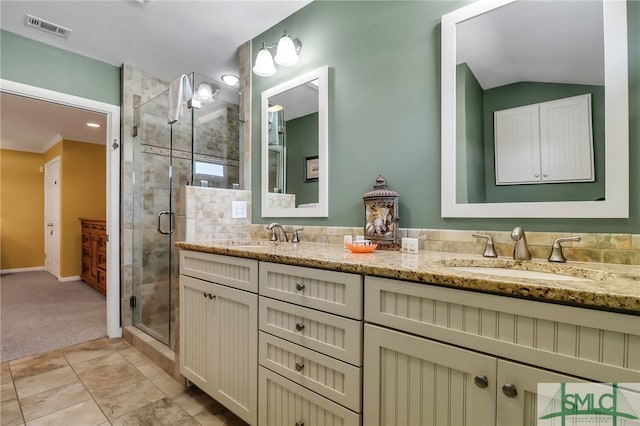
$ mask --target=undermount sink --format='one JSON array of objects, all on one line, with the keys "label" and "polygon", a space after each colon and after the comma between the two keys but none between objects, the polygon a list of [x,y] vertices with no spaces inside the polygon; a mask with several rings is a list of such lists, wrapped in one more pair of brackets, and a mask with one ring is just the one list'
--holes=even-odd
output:
[{"label": "undermount sink", "polygon": [[454,267],[452,268],[459,271],[507,277],[536,279],[545,280],[553,280],[557,281],[561,280],[574,281],[593,281],[590,279],[582,278],[554,273],[517,269],[511,269],[495,267],[471,266],[466,267]]},{"label": "undermount sink", "polygon": [[490,259],[446,259],[442,260],[442,265],[456,271],[477,274],[514,278],[561,281],[604,281],[613,276],[613,273],[564,264],[539,262],[531,261],[519,261],[508,259]]},{"label": "undermount sink", "polygon": [[245,247],[249,248],[264,247],[272,247],[280,244],[280,242],[267,240],[230,240],[226,241],[220,241],[215,243],[226,246],[233,247]]}]

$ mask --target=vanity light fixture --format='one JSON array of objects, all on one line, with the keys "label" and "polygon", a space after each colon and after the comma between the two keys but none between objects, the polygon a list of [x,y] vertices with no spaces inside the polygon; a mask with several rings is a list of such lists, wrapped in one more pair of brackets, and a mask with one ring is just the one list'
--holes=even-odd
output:
[{"label": "vanity light fixture", "polygon": [[302,44],[299,39],[293,39],[287,34],[286,29],[277,44],[276,54],[274,58],[268,50],[276,47],[276,43],[268,45],[264,42],[256,57],[255,64],[252,71],[258,76],[267,77],[274,75],[277,71],[274,62],[281,66],[292,66],[297,64],[299,60],[299,54],[301,50]]},{"label": "vanity light fixture", "polygon": [[221,76],[222,81],[226,84],[230,86],[236,86],[239,82],[239,77],[238,77],[234,75],[227,74],[225,74]]},{"label": "vanity light fixture", "polygon": [[272,104],[274,105],[270,105],[267,110],[269,112],[276,112],[284,110],[284,108],[282,105],[278,104]]},{"label": "vanity light fixture", "polygon": [[86,125],[88,127],[95,128],[99,128],[101,127],[100,124],[93,122],[87,122]]}]

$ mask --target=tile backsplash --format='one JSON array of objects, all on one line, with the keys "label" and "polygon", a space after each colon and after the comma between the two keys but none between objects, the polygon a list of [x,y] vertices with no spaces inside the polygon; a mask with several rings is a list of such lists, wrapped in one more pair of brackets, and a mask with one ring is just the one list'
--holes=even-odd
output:
[{"label": "tile backsplash", "polygon": [[[583,233],[541,232],[526,232],[527,241],[533,257],[545,259],[549,256],[554,239],[561,237],[568,237],[579,236],[582,240],[578,242],[563,242],[564,253],[568,261],[597,262],[640,265],[640,234]],[[471,254],[480,254],[484,251],[485,241],[471,236],[472,232],[477,232],[487,234],[493,237],[496,250],[500,256],[511,256],[514,244],[510,237],[512,231],[452,230],[422,229],[411,229],[401,228],[399,232],[400,238],[405,237],[418,238],[420,250],[438,251]],[[302,241],[342,244],[344,235],[363,235],[363,227],[338,227],[304,226],[304,231],[300,233]],[[253,224],[251,228],[251,238],[268,238],[269,234],[264,225]],[[284,226],[288,230],[294,226]]]},{"label": "tile backsplash", "polygon": [[[271,236],[265,224],[251,224],[251,191],[221,189],[186,186],[179,191],[178,209],[177,216],[185,218],[186,228],[185,233],[187,241],[198,242],[213,240],[240,239],[267,239]],[[568,261],[597,262],[621,264],[640,265],[640,234],[585,233],[557,232],[525,232],[528,244],[533,258],[546,259],[550,254],[552,243],[556,238],[578,236],[582,240],[578,242],[563,242],[563,251]],[[475,232],[491,235],[499,256],[512,256],[514,244],[510,237],[512,231],[450,230],[400,228],[399,237],[418,238],[420,250],[473,254],[483,254],[485,241],[471,236]],[[355,236],[364,234],[363,227],[311,226],[303,226],[304,230],[300,234],[301,241],[335,244],[343,244],[343,235]],[[247,201],[248,217],[243,219],[232,218],[231,206],[233,201]],[[286,231],[291,231],[295,225],[284,225]]]}]

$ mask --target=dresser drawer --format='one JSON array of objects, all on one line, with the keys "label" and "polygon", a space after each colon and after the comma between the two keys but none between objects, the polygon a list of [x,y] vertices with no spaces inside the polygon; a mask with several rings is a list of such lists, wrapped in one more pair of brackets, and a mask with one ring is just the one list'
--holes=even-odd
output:
[{"label": "dresser drawer", "polygon": [[299,384],[320,394],[356,412],[361,412],[361,369],[350,364],[335,359],[266,333],[260,331],[259,342],[259,360],[260,364]]},{"label": "dresser drawer", "polygon": [[361,422],[360,415],[337,404],[263,367],[259,367],[259,417],[261,426],[304,425],[304,426],[329,425],[360,426]]},{"label": "dresser drawer", "polygon": [[180,250],[180,274],[256,293],[258,288],[258,261],[254,260],[185,250]]},{"label": "dresser drawer", "polygon": [[361,349],[362,345],[362,322],[290,304],[260,296],[259,303],[259,329],[282,338],[342,360],[358,366],[362,365]]},{"label": "dresser drawer", "polygon": [[273,298],[321,310],[356,319],[363,319],[362,277],[359,275],[302,267],[262,262],[260,262],[260,294]]}]

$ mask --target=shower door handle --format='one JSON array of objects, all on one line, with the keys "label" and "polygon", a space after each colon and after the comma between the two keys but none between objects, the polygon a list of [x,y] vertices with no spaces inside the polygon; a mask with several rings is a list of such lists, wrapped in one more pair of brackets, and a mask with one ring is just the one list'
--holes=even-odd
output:
[{"label": "shower door handle", "polygon": [[[174,233],[175,225],[174,213],[171,211],[159,211],[157,217],[157,230],[160,234],[167,235]],[[163,231],[161,227],[161,217],[164,215],[169,215],[170,227],[169,231]]]}]

